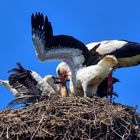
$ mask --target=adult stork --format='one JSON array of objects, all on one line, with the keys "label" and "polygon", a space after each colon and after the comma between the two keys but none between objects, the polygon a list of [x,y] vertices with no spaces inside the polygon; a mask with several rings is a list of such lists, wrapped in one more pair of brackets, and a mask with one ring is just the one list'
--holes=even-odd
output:
[{"label": "adult stork", "polygon": [[[77,74],[80,74],[86,72],[90,74],[86,74],[87,77],[92,74],[94,76],[89,78],[96,81],[92,84],[96,84],[95,85],[101,82],[106,75],[106,78],[111,67],[116,65],[117,61],[114,57],[107,57],[102,61],[97,63],[99,63],[99,64],[96,68],[96,66],[84,68],[86,60],[88,56],[89,52],[87,48],[83,43],[76,39],[70,36],[63,35],[53,36],[53,33],[51,24],[48,20],[47,16],[44,18],[43,14],[38,13],[34,14],[36,15],[32,14],[31,20],[32,26],[32,40],[35,47],[36,53],[40,61],[57,60],[55,59],[61,60],[67,63],[71,70],[72,74],[71,79],[72,87],[74,87],[71,93],[78,93],[75,90],[77,86],[77,80],[76,78]],[[88,91],[87,87],[87,83],[83,83],[82,85],[84,92],[84,96],[87,96]],[[81,73],[77,73],[80,69]],[[104,66],[104,69],[99,69]],[[100,77],[98,78],[95,80],[96,76],[97,77]],[[106,66],[104,65],[107,64]]]},{"label": "adult stork", "polygon": [[[104,56],[108,55],[112,55],[116,57],[118,62],[118,63],[114,68],[114,69],[117,68],[126,67],[135,66],[139,64],[140,64],[140,44],[135,42],[131,42],[126,40],[107,40],[109,41],[93,42],[86,45],[90,53],[88,59],[86,59],[86,66],[90,66],[89,65],[98,63]],[[109,90],[109,94],[112,93],[112,73],[109,74],[108,84]]]},{"label": "adult stork", "polygon": [[[70,69],[66,63],[64,62],[62,62],[57,66],[56,70],[57,76],[58,74],[59,79],[64,80],[64,79],[69,80],[70,80],[71,73]],[[93,93],[94,94],[98,96],[99,97],[104,98],[102,97],[107,97],[108,95],[108,78],[105,78],[97,87],[97,89],[96,93]],[[81,84],[82,83],[77,83],[79,84],[78,87],[78,88],[82,88],[80,89],[78,90],[81,91],[77,96],[82,96],[84,95],[83,90]],[[113,84],[114,84],[118,82],[120,81],[118,79],[113,77]],[[113,94],[114,96],[118,96],[114,91]],[[91,84],[91,88],[93,86],[94,89],[95,87],[96,86]],[[89,91],[91,94],[92,97],[92,91],[93,90]],[[76,79],[80,79],[79,77]],[[90,82],[92,81],[87,81]],[[71,90],[71,87],[70,88]]]}]

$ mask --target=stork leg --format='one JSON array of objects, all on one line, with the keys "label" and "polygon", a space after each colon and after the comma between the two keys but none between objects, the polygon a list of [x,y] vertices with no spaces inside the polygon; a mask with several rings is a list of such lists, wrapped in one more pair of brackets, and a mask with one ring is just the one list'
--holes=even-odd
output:
[{"label": "stork leg", "polygon": [[112,97],[113,89],[112,76],[112,70],[109,74],[108,79],[108,88],[107,99],[110,94],[110,101],[112,101]]},{"label": "stork leg", "polygon": [[69,97],[69,93],[66,83],[65,86],[67,97]]},{"label": "stork leg", "polygon": [[69,94],[68,89],[66,83],[67,82],[63,83],[62,84],[60,88],[65,88],[65,89],[64,93],[60,93],[63,94],[61,96],[65,97],[69,97]]}]

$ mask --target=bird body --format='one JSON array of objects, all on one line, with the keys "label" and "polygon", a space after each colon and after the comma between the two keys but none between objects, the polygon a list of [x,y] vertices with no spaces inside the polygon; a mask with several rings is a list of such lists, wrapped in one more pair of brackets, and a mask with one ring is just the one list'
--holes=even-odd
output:
[{"label": "bird body", "polygon": [[43,79],[37,72],[30,70],[26,70],[26,69],[22,67],[20,63],[17,63],[17,67],[19,68],[15,68],[9,71],[10,72],[14,72],[9,76],[8,80],[0,80],[0,83],[6,87],[6,88],[12,92],[12,93],[16,98],[9,103],[7,107],[9,108],[14,106],[18,104],[34,103],[39,100],[41,100],[47,98],[53,94],[60,94],[60,93],[64,94],[64,90],[63,89],[65,88],[61,88],[63,91],[60,91],[60,90],[61,82],[58,86],[58,84],[56,84],[56,77],[55,77],[52,75],[46,75]]},{"label": "bird body", "polygon": [[[105,78],[99,85],[95,86],[95,82],[96,78],[92,81],[91,79],[95,76],[96,72],[96,70],[97,70],[99,69],[94,69],[94,76],[90,73],[91,71],[89,70],[88,72],[87,70],[83,68],[84,69],[80,70],[76,73],[79,73],[77,74],[77,78],[75,79],[79,79],[76,89],[76,93],[75,91],[74,96],[79,96],[83,97],[84,96],[84,92],[81,84],[82,83],[85,81],[88,81],[89,83],[90,89],[88,93],[89,96],[95,95],[102,98],[105,97],[107,97],[108,93],[108,78]],[[63,62],[62,62],[57,66],[56,71],[57,74],[60,79],[65,79],[70,80],[71,73],[69,68],[67,64]],[[70,82],[70,90],[74,92],[74,87],[71,81]],[[113,84],[120,81],[118,79],[113,77]],[[117,94],[113,92],[113,95],[118,96]],[[96,64],[95,66],[97,67]],[[83,73],[82,71],[83,70]]]},{"label": "bird body", "polygon": [[[96,63],[106,55],[112,55],[116,57],[118,61],[118,65],[117,63],[116,68],[123,67],[127,67],[134,66],[140,64],[140,44],[135,42],[132,42],[124,40],[110,40],[106,41],[96,42],[90,43],[86,45],[90,53],[90,54],[89,60],[87,60],[87,65],[90,65],[95,62]],[[94,58],[90,57],[93,55],[94,55]],[[97,61],[94,60],[96,59]]]},{"label": "bird body", "polygon": [[34,71],[28,71],[30,72],[15,74],[13,74],[9,76],[9,83],[12,88],[17,90],[21,95],[21,96],[24,95],[49,95],[51,92],[54,93],[54,91],[48,83],[46,83],[40,75]]},{"label": "bird body", "polygon": [[[96,64],[105,56],[108,55],[112,55],[117,58],[118,63],[114,68],[114,69],[124,67],[136,66],[136,65],[140,64],[140,44],[135,42],[131,42],[126,40],[107,40],[109,41],[94,42],[86,45],[89,51],[89,56],[86,60],[86,66],[88,66]],[[108,77],[108,93],[112,99],[112,90],[113,88],[112,83],[113,85],[112,78],[112,72],[111,72]]]},{"label": "bird body", "polygon": [[80,81],[80,86],[81,84],[85,95],[83,96],[87,95],[89,97],[93,97],[91,96],[97,95],[97,91],[98,87],[102,81],[106,78],[112,69],[112,67],[113,67],[117,64],[117,60],[112,56],[107,56],[102,59],[102,60],[97,63],[97,65],[93,65],[91,66],[85,67],[77,71],[77,73],[76,78],[79,83]]},{"label": "bird body", "polygon": [[72,77],[72,83],[73,83],[75,87],[77,83],[75,82],[76,80],[76,74],[77,70],[81,67],[83,67],[85,61],[88,53],[88,49],[87,48],[83,43],[76,39],[70,36],[61,35],[57,36],[53,36],[52,29],[50,22],[48,20],[47,16],[44,18],[43,14],[37,13],[39,14],[34,15],[33,14],[31,19],[32,25],[32,40],[35,47],[36,52],[38,57],[40,61],[59,60],[66,62],[68,64],[71,71],[73,73],[71,77]]}]

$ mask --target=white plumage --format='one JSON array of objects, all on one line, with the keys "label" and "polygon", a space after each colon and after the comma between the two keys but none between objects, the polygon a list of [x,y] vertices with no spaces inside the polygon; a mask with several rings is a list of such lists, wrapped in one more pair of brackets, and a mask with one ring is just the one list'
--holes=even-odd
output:
[{"label": "white plumage", "polygon": [[[76,87],[75,85],[72,81],[74,80],[70,79],[70,91],[72,95],[77,96],[83,96],[83,92],[84,94],[84,96],[93,97],[91,96],[96,95],[97,89],[97,88],[102,81],[107,77],[109,73],[112,69],[112,67],[113,67],[117,64],[117,60],[112,56],[107,56],[104,58],[96,65],[91,66],[82,68],[77,71],[76,76]],[[57,66],[57,72],[59,77],[61,77],[60,72],[65,74],[65,72],[69,72],[69,68],[68,68],[67,64],[63,63],[59,63],[61,64]]]},{"label": "white plumage", "polygon": [[8,80],[0,80],[0,83],[5,87],[16,97],[22,96],[21,95],[21,93],[20,93],[14,88],[10,85]]}]

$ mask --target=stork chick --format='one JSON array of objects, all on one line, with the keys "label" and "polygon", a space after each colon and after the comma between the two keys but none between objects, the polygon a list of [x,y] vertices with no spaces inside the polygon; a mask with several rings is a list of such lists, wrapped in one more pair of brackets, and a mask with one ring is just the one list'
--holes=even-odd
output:
[{"label": "stork chick", "polygon": [[[69,78],[70,72],[70,67],[69,69],[68,65],[65,65],[67,64],[63,62],[61,63],[57,66],[56,71],[57,75],[61,82],[59,83],[61,83],[60,86],[60,92],[62,97],[66,97],[71,96],[70,93],[70,92],[66,84],[67,82],[68,80],[69,82],[70,76]],[[60,68],[61,66],[61,70]]]},{"label": "stork chick", "polygon": [[45,80],[46,78],[44,79],[37,73],[35,71],[27,70],[22,67],[20,63],[17,63],[17,67],[19,68],[15,68],[11,70],[10,71],[10,72],[14,72],[14,74],[11,74],[8,79],[10,80],[0,80],[0,83],[5,86],[8,90],[10,90],[12,94],[16,97],[11,103],[11,105],[15,104],[24,103],[28,101],[33,102],[37,99],[46,97],[51,95],[52,94],[56,94],[56,93],[55,89],[53,89],[55,84],[50,82],[48,82],[52,80],[52,77],[48,76],[45,77],[49,77],[47,79],[47,83]]}]

